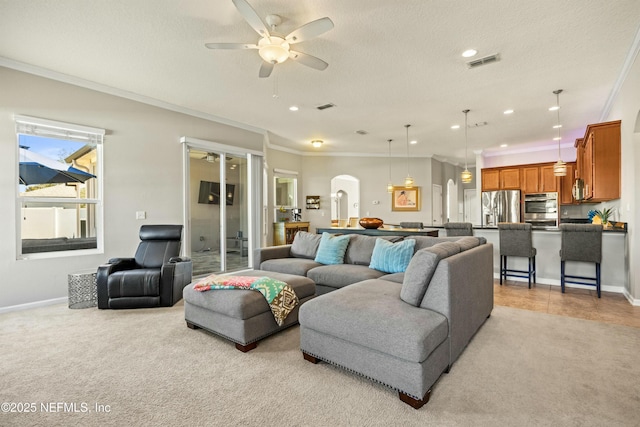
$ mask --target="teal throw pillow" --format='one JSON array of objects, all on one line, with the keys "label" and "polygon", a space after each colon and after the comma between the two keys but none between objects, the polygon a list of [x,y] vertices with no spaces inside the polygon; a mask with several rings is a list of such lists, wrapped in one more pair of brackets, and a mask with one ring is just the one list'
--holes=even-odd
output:
[{"label": "teal throw pillow", "polygon": [[338,236],[325,232],[322,235],[316,255],[315,261],[319,263],[328,265],[335,264],[342,264],[350,238],[350,235],[342,235]]},{"label": "teal throw pillow", "polygon": [[394,243],[378,238],[375,243],[369,267],[373,269],[388,273],[399,273],[405,271],[414,253],[414,249],[416,241],[413,239],[407,239],[400,242]]}]

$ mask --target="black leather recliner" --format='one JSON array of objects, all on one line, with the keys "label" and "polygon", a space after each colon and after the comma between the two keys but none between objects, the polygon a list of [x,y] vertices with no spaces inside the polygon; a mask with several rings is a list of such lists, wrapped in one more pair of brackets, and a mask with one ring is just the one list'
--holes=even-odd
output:
[{"label": "black leather recliner", "polygon": [[189,258],[179,257],[183,225],[143,225],[140,229],[139,235],[141,240],[134,258],[111,258],[107,264],[99,266],[97,273],[97,286],[98,308],[105,309],[143,308],[152,307],[171,307],[182,298],[183,288],[192,281],[192,263]]}]

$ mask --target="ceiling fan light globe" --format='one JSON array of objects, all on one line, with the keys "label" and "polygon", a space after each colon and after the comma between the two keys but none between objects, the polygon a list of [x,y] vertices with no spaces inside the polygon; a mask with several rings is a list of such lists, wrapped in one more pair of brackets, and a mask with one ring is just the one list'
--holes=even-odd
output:
[{"label": "ceiling fan light globe", "polygon": [[263,38],[258,42],[259,50],[259,54],[263,60],[269,63],[275,64],[284,62],[289,56],[289,44],[282,38],[275,36],[271,36],[271,38]]}]

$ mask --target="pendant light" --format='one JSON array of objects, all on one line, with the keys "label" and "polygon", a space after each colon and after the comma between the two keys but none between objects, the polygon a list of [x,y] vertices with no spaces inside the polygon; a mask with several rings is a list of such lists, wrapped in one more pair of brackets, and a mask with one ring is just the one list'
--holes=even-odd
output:
[{"label": "pendant light", "polygon": [[388,139],[388,170],[389,178],[387,186],[387,192],[392,194],[393,190],[393,185],[391,179],[391,165],[390,161],[391,157],[391,150],[390,150],[392,139]]},{"label": "pendant light", "polygon": [[560,176],[558,177],[566,176],[567,172],[567,167],[565,162],[561,158],[561,144],[560,129],[562,126],[560,123],[560,117],[559,110],[560,112],[559,96],[564,90],[560,89],[552,92],[556,95],[556,106],[552,107],[557,111],[557,124],[553,127],[557,129],[557,137],[553,139],[558,141],[558,161],[555,163],[553,168],[554,172],[554,176]]},{"label": "pendant light", "polygon": [[466,109],[462,111],[465,115],[465,170],[461,174],[461,181],[464,183],[470,183],[472,180],[472,174],[468,169],[467,158],[468,142],[468,138],[467,134],[468,130],[467,120],[469,109]]},{"label": "pendant light", "polygon": [[407,153],[407,176],[405,179],[404,186],[408,188],[412,188],[414,183],[414,181],[409,172],[409,130],[410,124],[406,124],[408,125],[405,125],[406,131]]}]

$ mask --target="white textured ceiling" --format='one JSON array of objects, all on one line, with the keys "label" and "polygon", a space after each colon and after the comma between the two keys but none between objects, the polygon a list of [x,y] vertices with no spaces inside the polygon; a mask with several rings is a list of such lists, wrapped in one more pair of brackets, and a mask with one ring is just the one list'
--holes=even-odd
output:
[{"label": "white textured ceiling", "polygon": [[[411,155],[436,156],[454,163],[464,163],[464,130],[452,131],[450,125],[464,123],[463,109],[470,109],[469,124],[487,121],[487,126],[469,129],[469,160],[473,150],[492,150],[505,143],[512,147],[553,144],[555,117],[547,108],[555,103],[554,89],[565,89],[560,98],[563,144],[570,144],[583,134],[586,124],[599,122],[633,45],[640,25],[640,0],[485,0],[481,1],[461,0],[248,0],[261,17],[276,13],[284,19],[278,29],[283,35],[308,22],[328,15],[336,27],[318,38],[297,44],[296,49],[321,58],[330,64],[323,72],[289,61],[278,65],[269,79],[258,79],[260,60],[256,50],[206,50],[204,42],[257,42],[258,37],[229,0],[0,0],[0,56],[267,130],[276,144],[304,152],[387,153],[387,139],[394,139],[393,152],[406,153],[405,124],[411,123],[410,138],[419,142],[410,148]],[[469,47],[479,50],[478,57],[499,53],[501,61],[475,69],[468,69],[460,53]],[[331,102],[337,107],[320,112],[314,107]],[[324,139],[323,148],[312,149],[311,139]],[[287,109],[294,104],[301,108],[295,114]],[[502,113],[508,108],[516,111],[508,117]],[[363,136],[355,133],[356,129],[369,132]]]}]

